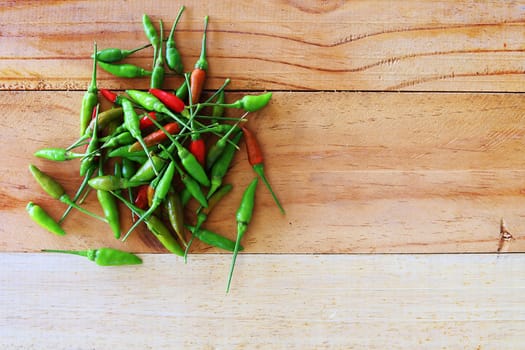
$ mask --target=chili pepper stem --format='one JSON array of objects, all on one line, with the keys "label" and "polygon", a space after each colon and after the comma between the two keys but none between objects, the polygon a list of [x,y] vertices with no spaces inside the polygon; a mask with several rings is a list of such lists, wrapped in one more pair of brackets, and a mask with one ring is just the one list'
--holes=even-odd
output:
[{"label": "chili pepper stem", "polygon": [[140,223],[146,219],[156,210],[157,206],[152,206],[142,215],[134,223],[127,232],[122,239],[122,242],[126,241],[126,240],[131,233]]},{"label": "chili pepper stem", "polygon": [[190,240],[187,245],[184,252],[184,262],[186,265],[187,261],[187,256],[189,252],[189,250],[191,246],[193,241],[194,241],[195,235],[192,233]]},{"label": "chili pepper stem", "polygon": [[88,251],[86,250],[77,251],[69,250],[65,250],[47,249],[43,249],[42,252],[43,252],[62,253],[76,255],[86,257],[88,257]]},{"label": "chili pepper stem", "polygon": [[[72,201],[76,203],[79,198],[86,187],[91,176],[94,173],[95,169],[93,168],[89,169],[78,189],[75,195],[72,200]],[[61,217],[58,221],[59,224],[62,223],[65,218],[69,213],[73,207],[69,204],[68,207],[64,212]]]},{"label": "chili pepper stem", "polygon": [[265,185],[269,191],[275,202],[279,208],[282,214],[285,215],[285,211],[277,197],[272,189],[272,188],[264,173],[264,168],[263,163],[259,163],[261,164],[255,164],[253,167],[254,170],[259,176],[263,181]]},{"label": "chili pepper stem", "polygon": [[67,195],[62,195],[59,199],[61,202],[70,206],[87,215],[100,220],[106,223],[108,223],[106,219],[82,207],[72,201]]},{"label": "chili pepper stem", "polygon": [[[226,293],[229,293],[231,283],[233,275],[235,265],[237,256],[239,250],[241,237],[242,237],[242,232],[241,234],[240,228],[238,228],[237,238],[236,239],[234,251],[233,253],[231,265],[229,273],[227,285],[226,289]],[[238,226],[242,225],[238,224]]]}]

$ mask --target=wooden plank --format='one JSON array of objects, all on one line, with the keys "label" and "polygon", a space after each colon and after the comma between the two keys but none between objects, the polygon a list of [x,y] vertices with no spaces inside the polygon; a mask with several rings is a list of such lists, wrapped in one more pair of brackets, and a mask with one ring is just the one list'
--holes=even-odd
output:
[{"label": "wooden plank", "polygon": [[[525,105],[521,94],[339,93],[283,93],[275,93],[271,102],[265,109],[250,117],[249,125],[258,135],[267,157],[267,174],[287,211],[286,216],[281,216],[264,186],[258,188],[255,216],[244,242],[247,252],[258,253],[442,252],[496,252],[500,239],[500,220],[504,219],[514,239],[505,246],[506,251],[524,251],[525,245],[521,232],[525,231],[523,184],[524,164]],[[74,212],[63,225],[70,235],[57,237],[47,233],[30,221],[23,208],[29,199],[40,203],[56,217],[65,209],[45,194],[27,172],[28,163],[34,163],[58,178],[72,194],[81,181],[77,174],[79,163],[55,164],[33,158],[32,153],[42,147],[66,147],[76,138],[81,92],[2,92],[0,96],[0,109],[10,111],[0,121],[4,158],[0,168],[1,251],[33,251],[52,247],[75,248],[109,245],[139,252],[163,251],[144,229],[124,243],[115,242],[106,225]],[[233,191],[210,216],[207,227],[233,238],[236,228],[234,215],[244,187],[254,175],[246,161],[244,148],[240,149],[227,179],[236,186]],[[93,195],[86,204],[89,209],[101,212]],[[205,247],[196,244],[194,252],[210,251]],[[228,95],[228,99],[235,100],[240,95]],[[16,124],[16,133],[10,128]]]},{"label": "wooden plank", "polygon": [[[183,55],[186,71],[191,69],[199,54],[203,15],[210,15],[208,56],[210,60],[208,88],[217,88],[226,77],[232,78],[231,89],[258,90],[409,90],[432,91],[522,91],[525,83],[525,7],[521,1],[411,1],[393,5],[390,1],[338,1],[326,2],[276,1],[266,2],[264,7],[250,1],[224,1],[213,3],[191,0],[184,3],[187,9],[177,31],[176,41]],[[146,42],[141,23],[142,13],[148,13],[155,20],[164,19],[166,34],[178,10],[179,2],[157,2],[152,6],[145,6],[143,1],[134,0],[125,2],[105,1],[55,1],[39,2],[25,1],[7,2],[0,9],[0,88],[6,90],[32,89],[45,90],[54,89],[80,90],[86,88],[90,76],[92,44],[95,39],[101,48],[119,46],[127,49],[139,46]],[[149,84],[147,79],[132,82],[114,79],[102,71],[99,76],[101,86],[118,89],[130,86],[146,88]],[[145,50],[129,62],[151,68],[151,50]],[[180,82],[178,78],[169,79],[170,86]]]},{"label": "wooden plank", "polygon": [[240,255],[230,295],[223,293],[231,257],[224,255],[203,255],[192,257],[186,266],[180,258],[167,255],[143,255],[144,265],[136,267],[101,268],[79,257],[60,255],[2,253],[0,257],[0,345],[7,349],[31,349],[35,348],[74,349],[110,348],[125,349],[161,348],[236,349],[384,349],[386,344],[389,349],[517,349],[521,347],[525,328],[525,279],[523,254],[489,255],[462,254],[458,255]]}]

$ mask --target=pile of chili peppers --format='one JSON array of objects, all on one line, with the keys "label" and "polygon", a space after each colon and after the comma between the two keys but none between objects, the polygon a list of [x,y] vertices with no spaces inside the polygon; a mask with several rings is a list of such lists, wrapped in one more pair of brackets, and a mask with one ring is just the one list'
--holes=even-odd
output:
[{"label": "pile of chili peppers", "polygon": [[[229,82],[228,78],[221,87],[204,100],[202,93],[208,68],[206,49],[208,16],[205,17],[200,56],[190,72],[184,72],[181,57],[175,42],[175,30],[185,7],[181,7],[167,39],[163,38],[163,24],[160,20],[158,32],[149,16],[143,15],[143,28],[149,43],[130,50],[110,48],[99,51],[94,43],[92,79],[83,97],[80,115],[80,137],[68,148],[47,148],[38,150],[34,156],[58,162],[80,159],[79,175],[84,179],[74,196],[70,197],[56,180],[35,166],[30,164],[30,170],[35,179],[50,196],[66,204],[67,208],[59,221],[52,218],[43,208],[30,201],[26,208],[29,216],[45,229],[58,235],[67,234],[60,225],[72,208],[108,224],[115,238],[124,241],[142,222],[169,252],[186,257],[194,239],[234,253],[226,289],[229,290],[238,251],[243,249],[240,243],[252,218],[258,179],[262,179],[283,215],[284,210],[265,176],[263,155],[255,134],[246,127],[247,114],[265,108],[273,94],[247,95],[232,103],[225,103],[225,89]],[[210,212],[232,189],[234,185],[223,182],[243,137],[246,145],[248,160],[254,171],[254,178],[246,187],[235,216],[237,224],[237,237],[235,241],[206,229],[204,225]],[[83,251],[45,250],[85,256],[99,265],[120,265],[141,263],[140,258],[130,253],[108,248],[100,248]],[[97,66],[119,78],[150,78],[150,89],[146,91],[129,89],[119,94],[97,87]],[[136,52],[149,47],[153,48],[152,71],[122,61]],[[104,216],[86,210],[82,205],[90,189],[95,190]],[[183,82],[172,91],[164,87],[164,77],[169,74],[182,76]],[[133,221],[126,232],[122,231],[120,210],[123,206],[131,211]],[[191,200],[196,200],[198,208],[188,222],[186,205]],[[111,108],[100,111],[99,94],[113,104]],[[224,117],[225,108],[240,110],[241,117]]]}]

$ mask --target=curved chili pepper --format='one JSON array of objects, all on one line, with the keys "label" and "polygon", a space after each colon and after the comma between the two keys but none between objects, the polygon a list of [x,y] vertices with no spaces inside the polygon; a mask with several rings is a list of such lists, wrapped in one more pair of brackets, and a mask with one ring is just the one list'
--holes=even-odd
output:
[{"label": "curved chili pepper", "polygon": [[229,291],[232,278],[237,255],[242,237],[243,237],[252,218],[255,201],[255,197],[256,189],[258,181],[258,177],[255,177],[246,189],[244,193],[239,207],[236,213],[237,227],[237,236],[230,270],[226,292]]},{"label": "curved chili pepper", "polygon": [[158,53],[158,49],[161,42],[160,38],[151,20],[148,15],[144,14],[142,19],[144,31],[153,48],[154,52],[154,56],[153,61],[154,63],[156,60],[156,56]]},{"label": "curved chili pepper", "polygon": [[183,70],[183,66],[180,53],[176,47],[176,44],[174,39],[174,35],[175,29],[178,23],[185,8],[184,6],[181,6],[177,16],[173,24],[169,35],[166,41],[166,49],[165,54],[166,64],[170,70],[174,71],[178,74],[182,74]]},{"label": "curved chili pepper", "polygon": [[272,189],[270,184],[267,179],[264,172],[264,160],[261,148],[254,134],[248,129],[244,126],[240,127],[242,128],[245,140],[249,163],[257,174],[260,176],[268,190],[269,190],[275,202],[279,208],[282,214],[286,214],[284,210]]},{"label": "curved chili pepper", "polygon": [[104,222],[108,221],[104,218],[100,217],[100,216],[89,211],[73,202],[70,198],[65,192],[64,188],[55,180],[50,176],[42,171],[34,165],[30,164],[29,169],[34,178],[39,184],[45,192],[49,194],[52,198],[57,199],[63,203],[68,205],[76,209],[85,214],[98,219]]},{"label": "curved chili pepper", "polygon": [[26,206],[26,210],[29,215],[31,219],[43,228],[57,235],[64,236],[66,233],[60,225],[60,224],[53,219],[43,208],[38,205],[33,203],[34,202],[29,202]]},{"label": "curved chili pepper", "polygon": [[[96,79],[97,65],[97,61],[96,56],[93,60],[93,68],[91,80],[90,84],[86,92],[83,97],[80,116],[80,136],[84,135],[92,117],[93,111],[98,102],[97,91]],[[94,52],[96,55],[97,49],[97,45],[98,44],[94,43]]]},{"label": "curved chili pepper", "polygon": [[[220,248],[229,251],[233,252],[235,249],[235,242],[227,238],[212,231],[205,229],[201,228],[197,230],[196,227],[187,225],[186,226],[195,237],[201,241],[212,246]],[[245,248],[240,244],[237,250],[241,251]]]},{"label": "curved chili pepper", "polygon": [[160,89],[156,88],[150,88],[149,91],[152,95],[156,97],[167,107],[174,112],[180,113],[184,110],[185,106],[184,102],[180,98],[175,95]]},{"label": "curved chili pepper", "polygon": [[210,186],[210,181],[207,176],[205,171],[202,166],[193,154],[178,142],[174,140],[171,140],[177,149],[177,153],[180,160],[184,168],[188,171],[189,175],[197,181],[204,186]]},{"label": "curved chili pepper", "polygon": [[78,251],[68,250],[62,250],[46,249],[42,251],[46,252],[61,253],[83,256],[94,262],[100,266],[111,266],[130,265],[141,264],[142,262],[141,258],[140,258],[134,254],[112,248],[103,247],[98,249],[91,249]]},{"label": "curved chili pepper", "polygon": [[[108,222],[111,229],[113,233],[115,238],[120,238],[120,217],[117,203],[115,198],[110,192],[103,190],[98,189],[97,192],[97,198],[100,204],[105,217]],[[102,176],[103,174],[102,167],[102,163],[100,160],[99,169],[99,175]]]},{"label": "curved chili pepper", "polygon": [[114,103],[115,104],[120,105],[121,99],[122,97],[116,94],[109,90],[105,89],[101,89],[99,90],[104,98],[110,102]]},{"label": "curved chili pepper", "polygon": [[208,23],[208,16],[205,16],[204,32],[203,33],[201,49],[200,57],[196,63],[190,77],[191,103],[192,104],[198,103],[204,84],[206,77],[206,72],[208,68],[208,63],[206,57],[206,35]]},{"label": "curved chili pepper", "polygon": [[[151,44],[147,44],[133,49],[108,48],[107,48],[97,52],[96,55],[97,61],[108,63],[113,63],[121,60],[127,57],[136,52],[151,46]],[[94,58],[93,54],[91,58]]]},{"label": "curved chili pepper", "polygon": [[163,46],[163,23],[161,19],[159,22],[160,30],[160,34],[158,47],[158,51],[156,54],[156,58],[154,61],[154,65],[151,78],[150,85],[151,88],[161,88],[163,83],[165,74],[164,65],[164,61],[162,52]]},{"label": "curved chili pepper", "polygon": [[107,72],[117,77],[126,78],[131,78],[148,77],[152,75],[152,72],[141,67],[131,64],[114,64],[102,62],[98,62],[98,66]]},{"label": "curved chili pepper", "polygon": [[136,167],[135,162],[126,158],[123,158],[122,161],[121,173],[123,178],[128,180],[132,178],[136,172]]},{"label": "curved chili pepper", "polygon": [[217,189],[221,186],[223,177],[225,176],[232,161],[234,157],[236,150],[236,146],[239,142],[242,136],[240,132],[234,136],[231,143],[228,143],[225,148],[221,155],[214,164],[211,169],[210,174],[211,180],[211,185],[207,195],[209,199]]},{"label": "curved chili pepper", "polygon": [[[144,142],[147,147],[150,147],[169,140],[164,130],[156,130],[143,138]],[[180,130],[180,125],[176,122],[171,122],[173,123],[168,123],[163,126],[166,132],[170,134],[177,134]],[[137,142],[133,144],[128,148],[129,152],[139,151],[141,149],[141,145]]]},{"label": "curved chili pepper", "polygon": [[55,161],[66,161],[81,158],[87,155],[85,154],[74,153],[65,149],[61,148],[44,148],[37,150],[34,154],[34,156],[45,159]]},{"label": "curved chili pepper", "polygon": [[178,238],[182,242],[184,246],[188,246],[187,245],[184,235],[184,218],[183,205],[180,196],[177,192],[172,190],[168,194],[164,202],[165,208],[167,211],[169,221]]}]

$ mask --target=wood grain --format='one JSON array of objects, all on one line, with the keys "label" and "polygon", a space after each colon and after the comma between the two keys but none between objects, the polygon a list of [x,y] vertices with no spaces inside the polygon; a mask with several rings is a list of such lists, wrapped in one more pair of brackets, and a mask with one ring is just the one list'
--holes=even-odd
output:
[{"label": "wood grain", "polygon": [[[199,54],[203,15],[210,15],[208,55],[210,60],[208,88],[217,88],[227,76],[233,80],[230,89],[255,90],[379,90],[458,91],[523,91],[525,79],[525,7],[521,1],[412,1],[393,5],[391,1],[268,1],[264,6],[252,1],[225,1],[208,3],[192,0],[184,3],[187,9],[177,31],[176,42],[183,55],[186,71],[191,69]],[[0,90],[82,90],[87,86],[91,69],[90,58],[93,40],[97,41],[100,48],[117,46],[131,48],[142,45],[146,40],[142,32],[141,17],[145,11],[155,20],[164,19],[166,33],[178,10],[179,2],[157,2],[155,6],[145,7],[143,1],[7,1],[0,9]],[[148,88],[148,80],[128,81],[114,79],[102,71],[98,78],[102,87],[120,89],[130,86]],[[147,68],[151,67],[151,49],[138,54],[129,61]],[[169,79],[171,85],[180,82],[179,78]]]},{"label": "wood grain", "polygon": [[[523,233],[525,229],[523,177],[525,173],[523,136],[525,132],[525,105],[521,94],[341,93],[282,93],[275,93],[270,104],[262,111],[249,117],[249,125],[257,134],[265,150],[267,174],[287,211],[286,217],[281,215],[264,187],[258,187],[256,213],[245,240],[247,252],[275,253],[496,252],[500,238],[500,220],[504,219],[514,238],[505,249],[509,251],[524,251]],[[58,217],[64,208],[48,197],[36,184],[27,170],[28,163],[34,163],[58,178],[72,194],[81,180],[78,175],[78,163],[55,164],[34,158],[31,153],[42,147],[65,147],[75,140],[82,92],[2,92],[0,96],[0,109],[10,111],[0,122],[4,154],[0,175],[1,192],[0,203],[2,221],[0,250],[5,251],[31,251],[58,246],[68,248],[110,245],[140,252],[162,251],[144,230],[124,243],[115,242],[106,225],[77,213],[72,214],[63,227],[71,233],[65,237],[54,237],[30,222],[23,208],[29,199],[39,203]],[[253,176],[242,147],[234,162],[228,178],[235,186],[234,192],[209,217],[208,227],[233,238],[236,229],[234,215],[244,187]],[[86,207],[101,212],[93,195]],[[209,251],[205,247],[197,245],[194,252]],[[228,98],[234,100],[239,96],[232,93]],[[9,128],[16,124],[16,134]]]},{"label": "wood grain", "polygon": [[127,349],[165,348],[206,349],[380,349],[392,349],[517,349],[521,348],[525,327],[524,254],[492,255],[240,255],[230,294],[224,292],[231,256],[210,254],[192,257],[186,266],[180,258],[168,255],[143,255],[144,265],[136,267],[101,268],[79,257],[49,254],[4,254],[0,254],[0,345],[5,349],[100,349],[104,348]]}]

